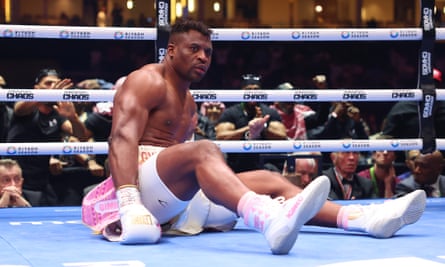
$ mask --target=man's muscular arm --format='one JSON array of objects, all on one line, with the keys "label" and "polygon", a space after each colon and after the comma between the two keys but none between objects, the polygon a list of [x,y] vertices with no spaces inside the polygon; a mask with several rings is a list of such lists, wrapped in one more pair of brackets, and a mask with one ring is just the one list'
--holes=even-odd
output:
[{"label": "man's muscular arm", "polygon": [[150,80],[154,80],[153,75],[141,69],[130,74],[120,90],[116,94],[114,100],[112,128],[109,141],[109,161],[112,175],[116,188],[125,185],[135,185],[138,174],[138,145],[148,122],[150,109],[150,103],[154,97],[153,87],[160,82],[154,82],[150,83]]},{"label": "man's muscular arm", "polygon": [[158,74],[142,69],[134,72],[129,75],[123,85],[117,92],[114,99],[112,130],[109,141],[109,160],[113,181],[116,188],[116,194],[119,205],[119,211],[122,230],[118,238],[113,238],[113,240],[118,240],[125,244],[150,243],[155,243],[160,239],[161,233],[160,227],[158,222],[144,206],[142,202],[139,190],[136,184],[138,173],[138,147],[141,140],[147,127],[150,112],[162,99],[162,92],[165,91],[165,86]]}]

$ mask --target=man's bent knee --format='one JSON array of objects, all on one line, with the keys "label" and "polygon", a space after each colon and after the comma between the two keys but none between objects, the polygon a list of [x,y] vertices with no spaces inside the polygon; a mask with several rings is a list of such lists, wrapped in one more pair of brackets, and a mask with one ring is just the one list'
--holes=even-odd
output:
[{"label": "man's bent knee", "polygon": [[194,149],[193,153],[197,156],[201,158],[208,159],[209,156],[213,156],[222,157],[222,153],[219,147],[213,142],[209,140],[200,140],[195,142],[196,147]]}]

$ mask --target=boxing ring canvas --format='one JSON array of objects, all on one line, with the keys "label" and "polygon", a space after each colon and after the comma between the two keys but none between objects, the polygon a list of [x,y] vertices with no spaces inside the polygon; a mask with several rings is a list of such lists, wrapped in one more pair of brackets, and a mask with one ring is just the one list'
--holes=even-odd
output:
[{"label": "boxing ring canvas", "polygon": [[[206,266],[260,266],[268,267],[275,266],[321,266],[325,267],[350,266],[392,266],[420,266],[424,267],[435,266],[445,266],[445,198],[439,199],[428,199],[425,213],[417,223],[405,227],[391,239],[380,239],[372,238],[360,233],[346,232],[340,229],[333,229],[311,226],[303,226],[297,241],[290,254],[278,256],[272,255],[262,235],[248,228],[240,220],[233,231],[222,233],[204,233],[197,236],[164,236],[159,243],[154,245],[123,245],[106,241],[99,236],[91,233],[90,229],[82,224],[80,207],[49,207],[0,209],[0,266],[32,266],[41,267],[64,266],[175,266],[187,267]],[[371,200],[347,202],[371,203]]]}]

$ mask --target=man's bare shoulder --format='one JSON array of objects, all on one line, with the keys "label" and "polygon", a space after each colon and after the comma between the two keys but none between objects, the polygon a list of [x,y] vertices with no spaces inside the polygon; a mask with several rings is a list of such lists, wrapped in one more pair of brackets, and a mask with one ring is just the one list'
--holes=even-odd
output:
[{"label": "man's bare shoulder", "polygon": [[129,74],[128,78],[132,80],[137,80],[137,82],[143,82],[141,83],[146,84],[148,83],[152,86],[156,86],[165,85],[165,79],[163,76],[163,66],[160,64],[148,64],[136,70]]},{"label": "man's bare shoulder", "polygon": [[148,64],[132,72],[128,75],[126,80],[123,85],[122,89],[127,93],[135,94],[139,96],[157,94],[162,95],[162,92],[164,92],[166,87],[166,83],[162,73],[162,65],[158,64]]}]

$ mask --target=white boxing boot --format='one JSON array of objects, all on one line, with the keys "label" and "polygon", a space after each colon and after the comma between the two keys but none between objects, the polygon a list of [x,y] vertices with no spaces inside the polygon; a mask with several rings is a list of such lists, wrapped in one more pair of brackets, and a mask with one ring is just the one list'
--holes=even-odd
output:
[{"label": "white boxing boot", "polygon": [[342,207],[338,216],[337,225],[345,230],[365,232],[377,238],[388,238],[394,235],[399,230],[405,226],[416,222],[422,215],[425,209],[426,203],[426,193],[422,190],[417,190],[400,198],[388,200],[380,204],[362,205],[352,205]]},{"label": "white boxing boot", "polygon": [[263,233],[268,243],[273,254],[287,254],[293,246],[297,238],[301,227],[317,213],[326,201],[330,188],[330,180],[325,176],[320,176],[312,182],[300,193],[294,197],[287,200],[283,198],[272,199],[268,196],[260,195],[250,192],[245,195],[246,199],[240,201],[239,208],[239,213],[244,219],[245,224]]}]

